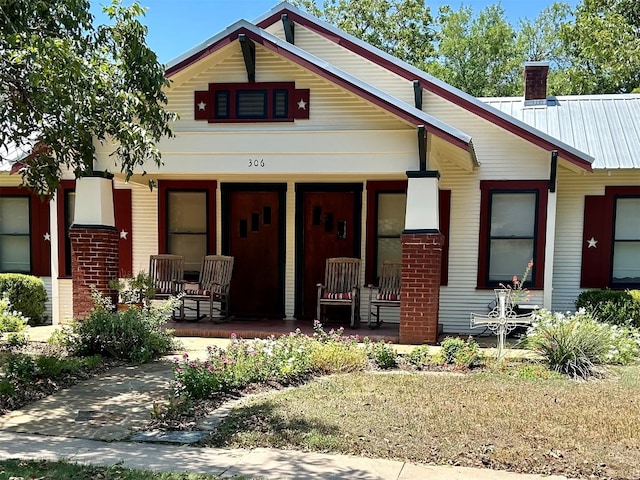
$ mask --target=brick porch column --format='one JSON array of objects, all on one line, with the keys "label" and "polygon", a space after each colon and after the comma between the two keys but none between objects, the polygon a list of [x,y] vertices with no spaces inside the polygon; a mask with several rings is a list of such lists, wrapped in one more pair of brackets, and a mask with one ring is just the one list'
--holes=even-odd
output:
[{"label": "brick porch column", "polygon": [[440,290],[442,248],[444,241],[444,235],[437,233],[421,233],[403,234],[401,238],[402,246],[402,290],[400,316],[400,343],[407,344],[436,344],[438,335],[439,296]]},{"label": "brick porch column", "polygon": [[91,297],[91,286],[95,286],[104,296],[113,294],[107,282],[118,277],[118,246],[119,236],[115,226],[113,199],[113,175],[96,172],[95,176],[76,179],[76,192],[74,222],[69,231],[71,243],[73,302],[73,315],[75,319],[84,319],[93,308]]},{"label": "brick porch column", "polygon": [[402,249],[402,289],[400,315],[400,343],[411,344],[436,343],[439,331],[439,302],[442,256],[444,237],[439,230],[439,189],[438,185],[439,175],[438,171],[409,171],[407,174],[408,180],[405,228],[401,237]]}]

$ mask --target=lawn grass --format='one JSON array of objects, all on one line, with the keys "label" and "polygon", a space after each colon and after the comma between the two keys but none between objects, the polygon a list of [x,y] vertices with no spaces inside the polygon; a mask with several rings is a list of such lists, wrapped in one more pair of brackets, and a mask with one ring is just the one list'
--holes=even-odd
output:
[{"label": "lawn grass", "polygon": [[104,467],[100,466],[88,466],[65,462],[34,461],[16,460],[2,460],[0,464],[0,480],[7,480],[13,478],[23,479],[54,480],[173,480],[218,480],[220,476],[186,473],[162,473],[129,469],[119,466]]},{"label": "lawn grass", "polygon": [[525,379],[492,373],[458,375],[444,374],[363,372],[321,378],[301,387],[248,400],[221,425],[209,445],[229,447],[272,447],[333,452],[413,461],[507,469],[513,471],[613,478],[640,478],[640,366],[618,368],[608,379],[579,382],[561,378]]}]

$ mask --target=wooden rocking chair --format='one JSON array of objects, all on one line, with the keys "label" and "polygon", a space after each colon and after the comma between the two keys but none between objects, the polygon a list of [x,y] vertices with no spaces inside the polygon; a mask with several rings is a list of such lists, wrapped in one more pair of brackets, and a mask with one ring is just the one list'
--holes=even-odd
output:
[{"label": "wooden rocking chair", "polygon": [[360,272],[361,260],[356,258],[348,258],[340,257],[326,259],[325,284],[317,284],[317,319],[322,321],[322,307],[329,305],[350,305],[351,309],[350,327],[355,327],[360,321]]},{"label": "wooden rocking chair", "polygon": [[[367,324],[370,329],[378,328],[383,322],[380,316],[380,307],[400,307],[401,281],[401,277],[402,261],[384,261],[383,264],[377,293],[374,298],[374,294],[375,285],[368,285],[369,289],[369,299],[368,320]],[[372,315],[376,317],[376,323],[372,326]],[[376,313],[372,312],[373,307],[376,307]]]},{"label": "wooden rocking chair", "polygon": [[[196,316],[195,321],[198,321],[206,315],[200,315],[200,302],[205,301],[209,303],[209,317],[212,322],[214,319],[213,313],[214,309],[220,312],[219,321],[223,321],[227,319],[229,315],[229,308],[230,298],[229,293],[234,261],[234,257],[230,256],[214,255],[204,256],[197,285],[187,283],[184,289],[181,303],[180,314],[181,319],[185,319],[184,311],[185,309],[185,301],[189,300],[196,302]],[[220,307],[214,307],[214,303],[218,303]]]},{"label": "wooden rocking chair", "polygon": [[[163,254],[150,256],[150,260],[149,275],[153,282],[153,287],[155,291],[153,298],[156,299],[165,300],[180,293],[184,272],[184,257],[179,255]],[[175,312],[172,312],[172,317],[175,317]]]}]

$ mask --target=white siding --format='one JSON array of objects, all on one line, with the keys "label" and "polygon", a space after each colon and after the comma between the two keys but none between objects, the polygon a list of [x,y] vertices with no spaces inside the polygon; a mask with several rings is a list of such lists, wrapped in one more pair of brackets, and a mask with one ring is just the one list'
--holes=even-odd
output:
[{"label": "white siding", "polygon": [[58,323],[64,324],[70,322],[73,318],[73,294],[72,279],[58,279],[59,291],[59,298]]}]

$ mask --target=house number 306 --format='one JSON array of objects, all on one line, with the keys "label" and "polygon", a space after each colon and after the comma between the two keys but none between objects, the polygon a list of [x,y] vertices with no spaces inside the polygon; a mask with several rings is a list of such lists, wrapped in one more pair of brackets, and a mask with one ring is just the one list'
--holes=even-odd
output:
[{"label": "house number 306", "polygon": [[251,168],[263,168],[265,167],[265,163],[264,159],[249,159],[248,162],[248,167]]}]

